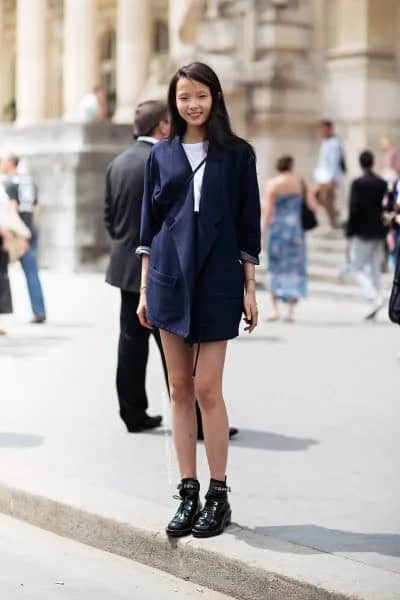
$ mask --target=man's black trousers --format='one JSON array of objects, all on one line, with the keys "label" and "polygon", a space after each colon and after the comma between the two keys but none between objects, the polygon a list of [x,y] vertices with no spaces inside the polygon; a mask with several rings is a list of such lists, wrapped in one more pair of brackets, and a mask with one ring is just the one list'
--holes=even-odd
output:
[{"label": "man's black trousers", "polygon": [[[159,349],[161,356],[166,384],[168,391],[168,378],[167,369],[159,332],[157,329],[150,330],[141,326],[136,313],[140,294],[121,290],[120,334],[118,350],[117,383],[117,390],[120,408],[120,415],[128,428],[139,425],[144,418],[148,407],[148,401],[145,386],[146,372],[149,348],[149,336],[153,335]],[[197,402],[196,405],[198,431],[202,432],[201,414]]]}]

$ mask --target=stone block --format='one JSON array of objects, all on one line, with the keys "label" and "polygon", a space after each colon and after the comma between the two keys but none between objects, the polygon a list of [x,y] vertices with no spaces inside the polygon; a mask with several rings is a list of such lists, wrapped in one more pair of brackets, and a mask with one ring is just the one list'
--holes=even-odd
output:
[{"label": "stone block", "polygon": [[309,48],[311,39],[311,28],[299,27],[293,24],[283,23],[260,23],[257,29],[256,46],[258,52],[273,50],[304,50]]},{"label": "stone block", "polygon": [[203,22],[199,30],[198,36],[197,45],[200,50],[204,50],[208,52],[228,52],[234,50],[236,46],[236,30],[235,23],[230,20],[221,18],[211,21],[207,21]]},{"label": "stone block", "polygon": [[23,167],[32,174],[39,188],[39,200],[41,207],[39,222],[40,231],[39,258],[41,266],[55,268],[69,271],[102,266],[108,250],[109,244],[103,222],[105,173],[107,165],[113,157],[124,149],[130,140],[130,126],[110,123],[92,124],[71,124],[56,121],[28,127],[0,126],[0,152],[16,152],[21,158]]}]

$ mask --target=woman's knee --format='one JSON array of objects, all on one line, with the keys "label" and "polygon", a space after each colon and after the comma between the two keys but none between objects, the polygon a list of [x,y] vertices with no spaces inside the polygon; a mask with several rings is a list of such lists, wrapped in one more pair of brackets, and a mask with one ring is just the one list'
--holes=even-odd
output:
[{"label": "woman's knee", "polygon": [[212,381],[207,380],[199,381],[195,382],[195,394],[200,406],[202,410],[212,410],[221,400],[222,395],[219,385]]},{"label": "woman's knee", "polygon": [[170,389],[171,400],[176,403],[182,404],[183,403],[189,403],[194,402],[194,391],[192,378],[190,378],[184,375],[179,376],[170,377],[169,385]]}]

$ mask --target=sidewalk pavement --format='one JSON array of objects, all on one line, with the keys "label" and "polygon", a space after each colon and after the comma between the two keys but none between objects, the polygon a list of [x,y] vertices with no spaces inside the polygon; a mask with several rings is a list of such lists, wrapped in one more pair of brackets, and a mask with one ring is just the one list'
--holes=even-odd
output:
[{"label": "sidewalk pavement", "polygon": [[[177,502],[170,500],[178,479],[169,430],[168,404],[157,350],[153,344],[148,374],[152,414],[163,412],[166,428],[150,434],[127,434],[119,420],[114,385],[118,319],[118,291],[106,286],[98,275],[69,276],[50,272],[43,273],[49,309],[49,323],[44,326],[26,326],[29,314],[22,276],[16,267],[12,273],[16,315],[8,336],[0,340],[0,376],[2,395],[0,438],[0,510],[66,536],[143,562],[243,600],[354,598],[369,600],[394,600],[400,598],[400,504],[398,423],[399,419],[398,385],[400,340],[399,330],[382,315],[376,324],[362,324],[363,306],[310,299],[301,306],[296,325],[262,322],[251,338],[243,334],[229,346],[224,388],[232,424],[241,428],[240,437],[231,444],[229,471],[234,525],[221,537],[209,540],[168,541],[162,531]],[[199,445],[199,476],[204,487],[208,484],[204,446]],[[266,316],[267,296],[262,292],[258,295],[262,318]]]},{"label": "sidewalk pavement", "polygon": [[1,558],[0,581],[1,598],[6,600],[54,600],[60,594],[64,600],[154,600],[159,598],[165,600],[232,600],[232,598],[133,561],[73,541],[4,515],[0,515],[0,554]]}]

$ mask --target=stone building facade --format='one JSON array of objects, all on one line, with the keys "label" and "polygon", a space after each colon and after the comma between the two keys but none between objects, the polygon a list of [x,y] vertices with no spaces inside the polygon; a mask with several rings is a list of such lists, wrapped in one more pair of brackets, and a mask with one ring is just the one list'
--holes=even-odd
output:
[{"label": "stone building facade", "polygon": [[[222,79],[236,130],[251,140],[257,151],[261,186],[272,170],[275,158],[282,152],[289,152],[296,156],[299,171],[310,177],[318,146],[314,123],[323,116],[334,120],[345,147],[350,173],[357,171],[357,154],[367,146],[378,150],[378,139],[384,134],[398,141],[400,137],[400,120],[397,106],[400,95],[400,38],[397,34],[400,22],[400,2],[396,0],[0,0],[0,152],[8,150],[22,154],[26,165],[39,181],[43,206],[42,225],[42,264],[75,268],[100,260],[108,247],[102,224],[103,180],[105,165],[128,142],[134,107],[140,100],[165,96],[167,81],[178,65],[200,59],[213,65]],[[98,82],[106,88],[110,107],[110,122],[87,125],[78,123],[78,108],[80,99]]]}]

